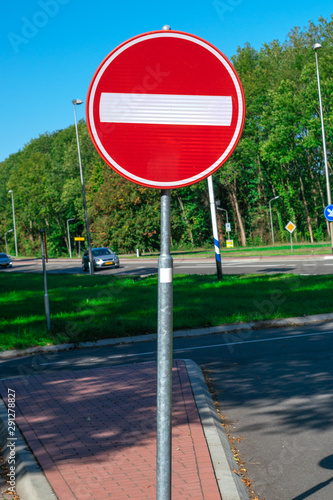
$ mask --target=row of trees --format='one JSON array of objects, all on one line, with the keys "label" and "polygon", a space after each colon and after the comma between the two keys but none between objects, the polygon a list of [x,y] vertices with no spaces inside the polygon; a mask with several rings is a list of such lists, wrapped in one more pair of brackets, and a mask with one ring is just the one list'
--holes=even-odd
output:
[{"label": "row of trees", "polygon": [[[313,242],[328,238],[328,225],[323,216],[323,209],[327,204],[317,83],[313,43],[320,42],[323,47],[319,55],[320,72],[328,154],[329,169],[332,174],[333,128],[333,16],[330,21],[320,18],[317,24],[310,22],[306,29],[293,28],[284,44],[274,40],[257,51],[249,45],[239,48],[232,60],[243,84],[247,106],[245,125],[242,137],[232,157],[213,177],[216,198],[228,212],[233,231],[232,236],[239,245],[266,243],[271,241],[268,204],[271,198],[279,196],[272,206],[276,240],[288,240],[288,234],[284,228],[289,219],[297,225],[296,238]],[[77,222],[71,223],[72,234],[84,235],[84,218],[74,125],[66,129],[34,139],[21,150],[0,164],[0,245],[5,243],[2,235],[13,227],[10,196],[7,190],[14,190],[19,254],[33,254],[39,252],[39,228],[46,227],[50,254],[56,256],[67,252],[68,246],[66,220],[76,216]],[[160,216],[160,192],[132,184],[115,173],[100,159],[90,139],[85,122],[80,121],[79,131],[91,232],[94,245],[108,245],[122,252],[130,252],[138,248],[147,252],[159,248]],[[176,247],[211,245],[212,237],[207,182],[203,181],[192,186],[172,191],[172,244]],[[217,212],[222,244],[225,238],[224,225],[224,212]]]}]

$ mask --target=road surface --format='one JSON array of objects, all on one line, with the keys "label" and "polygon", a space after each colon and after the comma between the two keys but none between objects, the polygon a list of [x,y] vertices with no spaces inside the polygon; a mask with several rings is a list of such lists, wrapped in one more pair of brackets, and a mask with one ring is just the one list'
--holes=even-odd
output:
[{"label": "road surface", "polygon": [[[249,331],[174,339],[174,358],[191,358],[208,371],[213,381],[222,412],[226,421],[230,422],[230,435],[235,438],[249,476],[253,480],[256,493],[266,500],[333,500],[333,460],[332,449],[333,427],[333,323],[323,323],[304,327]],[[89,367],[99,367],[156,360],[156,341],[150,341],[109,347],[80,349],[50,354],[41,354],[26,356],[0,362],[0,378],[70,369],[78,370]]]},{"label": "road surface", "polygon": [[[222,259],[222,270],[224,274],[273,273],[290,273],[306,275],[325,274],[332,274],[333,270],[333,256],[309,256],[293,258],[288,257],[272,258],[274,257],[260,258],[256,258]],[[95,273],[98,275],[112,274],[115,275],[138,275],[145,276],[157,273],[158,267],[157,259],[149,259],[140,258],[136,259],[120,259],[120,268],[104,269]],[[214,259],[184,259],[174,258],[174,274],[216,274],[216,265]],[[80,259],[50,259],[46,266],[49,273],[65,273],[72,274],[83,273]],[[14,259],[12,269],[2,269],[1,272],[42,272],[42,264],[41,259]]]}]

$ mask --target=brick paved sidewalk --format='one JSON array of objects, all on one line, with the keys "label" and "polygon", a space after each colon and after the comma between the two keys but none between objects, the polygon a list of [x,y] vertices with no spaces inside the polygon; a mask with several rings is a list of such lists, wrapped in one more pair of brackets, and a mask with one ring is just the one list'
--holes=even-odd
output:
[{"label": "brick paved sidewalk", "polygon": [[[126,499],[138,500],[156,499],[156,363],[142,363],[108,368],[74,371],[65,371],[9,380],[0,383],[0,393],[6,403],[7,387],[16,390],[17,424],[43,469],[59,500]],[[208,449],[192,393],[184,361],[175,361],[173,371],[173,413],[172,500],[221,500]]]}]

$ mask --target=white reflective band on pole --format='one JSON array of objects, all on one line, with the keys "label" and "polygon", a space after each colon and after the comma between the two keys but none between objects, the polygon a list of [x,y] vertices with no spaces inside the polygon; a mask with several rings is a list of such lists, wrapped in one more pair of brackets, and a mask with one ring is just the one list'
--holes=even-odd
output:
[{"label": "white reflective band on pole", "polygon": [[173,279],[173,268],[162,268],[159,270],[160,274],[160,282],[163,283],[172,283]]},{"label": "white reflective band on pole", "polygon": [[143,94],[121,93],[102,93],[101,96],[99,109],[101,122],[114,123],[127,123],[183,125],[226,126],[230,126],[232,118],[232,96],[175,95],[163,94]]}]

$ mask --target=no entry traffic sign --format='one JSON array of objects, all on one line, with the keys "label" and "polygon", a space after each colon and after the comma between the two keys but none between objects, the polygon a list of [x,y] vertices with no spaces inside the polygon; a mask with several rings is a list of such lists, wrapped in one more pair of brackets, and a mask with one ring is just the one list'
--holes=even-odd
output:
[{"label": "no entry traffic sign", "polygon": [[89,87],[86,111],[89,132],[97,150],[106,163],[124,177],[138,184],[155,188],[167,189],[189,185],[199,181],[212,174],[229,158],[241,135],[245,113],[245,102],[241,83],[232,65],[220,51],[207,42],[193,35],[176,31],[157,31],[140,35],[125,42],[110,53],[99,66]]}]

